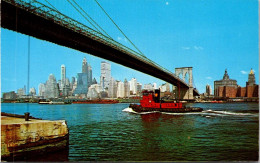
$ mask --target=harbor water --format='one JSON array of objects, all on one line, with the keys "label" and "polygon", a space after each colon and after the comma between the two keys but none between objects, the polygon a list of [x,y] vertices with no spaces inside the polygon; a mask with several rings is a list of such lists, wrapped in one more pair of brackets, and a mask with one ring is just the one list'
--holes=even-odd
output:
[{"label": "harbor water", "polygon": [[259,107],[258,103],[221,103],[217,104],[211,103],[202,103],[186,104],[190,106],[202,107],[204,111],[200,113],[153,113],[139,114],[135,113],[129,108],[129,104],[120,103],[116,104],[81,104],[59,105],[47,105],[20,103],[1,103],[1,112],[17,114],[23,114],[29,111],[31,116],[49,120],[58,120],[62,119],[66,120],[69,128],[69,150],[53,154],[48,154],[33,159],[33,161],[257,161],[259,153]]}]

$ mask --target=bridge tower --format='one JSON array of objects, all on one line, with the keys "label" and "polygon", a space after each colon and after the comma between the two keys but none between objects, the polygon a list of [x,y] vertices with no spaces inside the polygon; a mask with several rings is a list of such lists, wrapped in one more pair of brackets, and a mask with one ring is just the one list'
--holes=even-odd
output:
[{"label": "bridge tower", "polygon": [[179,88],[177,84],[176,88],[177,87],[176,95],[177,99],[179,98],[185,100],[194,100],[193,91],[194,87],[193,89],[193,82],[192,67],[182,67],[180,68],[175,68],[175,75],[188,84],[189,88]]}]

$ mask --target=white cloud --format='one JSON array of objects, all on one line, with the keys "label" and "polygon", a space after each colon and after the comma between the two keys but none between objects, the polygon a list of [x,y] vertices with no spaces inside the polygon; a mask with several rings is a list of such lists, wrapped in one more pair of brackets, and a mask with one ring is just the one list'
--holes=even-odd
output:
[{"label": "white cloud", "polygon": [[204,48],[200,46],[194,46],[194,49],[197,50],[203,50]]},{"label": "white cloud", "polygon": [[212,77],[206,77],[206,79],[212,79]]},{"label": "white cloud", "polygon": [[166,2],[166,5],[169,5],[169,2]]},{"label": "white cloud", "polygon": [[183,50],[190,50],[190,47],[182,47]]},{"label": "white cloud", "polygon": [[118,36],[117,38],[119,41],[123,39],[122,38]]},{"label": "white cloud", "polygon": [[243,70],[239,71],[243,74],[248,74],[248,72]]}]

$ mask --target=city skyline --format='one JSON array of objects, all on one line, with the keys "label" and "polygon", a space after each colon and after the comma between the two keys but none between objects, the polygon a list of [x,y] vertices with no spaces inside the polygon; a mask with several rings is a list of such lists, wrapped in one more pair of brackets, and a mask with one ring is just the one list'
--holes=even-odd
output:
[{"label": "city skyline", "polygon": [[[196,87],[200,93],[204,93],[206,84],[213,86],[213,81],[221,78],[226,67],[231,78],[237,80],[237,84],[244,87],[247,80],[247,76],[251,68],[255,71],[256,83],[259,83],[258,59],[258,5],[257,1],[213,1],[216,3],[205,1],[195,0],[193,4],[186,1],[171,1],[151,2],[145,1],[139,2],[136,7],[137,1],[124,1],[126,2],[114,1],[111,3],[104,1],[99,1],[125,32],[146,56],[174,73],[174,69],[178,67],[193,67],[194,81]],[[50,73],[53,73],[57,79],[60,73],[59,68],[62,64],[66,65],[66,74],[70,77],[75,76],[75,73],[80,72],[81,66],[81,61],[84,56],[92,65],[93,75],[98,81],[100,73],[100,61],[107,61],[81,52],[30,37],[30,75],[29,88],[33,87],[37,88],[36,83],[41,83],[47,80]],[[1,52],[1,91],[6,92],[22,88],[27,82],[27,72],[28,36],[1,28],[2,45]],[[110,73],[115,79],[120,80],[135,78],[141,83],[157,83],[159,86],[165,82],[145,74],[108,61],[113,68]],[[91,1],[87,4],[79,1],[102,26],[111,33],[113,38],[119,42],[129,46],[129,42],[124,37],[117,33],[112,25],[106,25],[107,22],[106,17],[101,17],[101,13]],[[54,6],[63,13],[87,24],[73,9],[60,2],[52,2]],[[120,4],[120,8],[116,5],[114,3]],[[139,23],[144,21],[142,27]],[[134,9],[143,9],[142,11]]]}]

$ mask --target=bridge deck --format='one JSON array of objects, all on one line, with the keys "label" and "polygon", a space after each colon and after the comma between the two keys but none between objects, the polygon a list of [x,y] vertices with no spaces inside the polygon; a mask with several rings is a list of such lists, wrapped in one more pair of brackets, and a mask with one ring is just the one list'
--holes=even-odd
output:
[{"label": "bridge deck", "polygon": [[[94,34],[89,31],[85,31],[79,30],[82,28],[75,28],[73,29],[71,25],[61,21],[64,20],[55,17],[51,13],[41,14],[45,12],[39,9],[41,8],[36,9],[41,12],[35,14],[35,10],[31,8],[26,9],[20,6],[9,3],[8,4],[9,0],[3,0],[1,4],[2,11],[1,12],[2,19],[1,21],[2,27],[18,32],[35,37],[39,39],[48,41],[63,46],[67,47],[102,58],[109,60],[122,65],[139,71],[150,75],[170,83],[183,89],[188,89],[189,87],[185,82],[177,77],[172,73],[160,67],[153,62],[148,62],[150,60],[138,55],[130,49],[112,40],[112,42],[106,42],[106,40]],[[198,91],[194,88],[194,95],[199,95]]]}]

